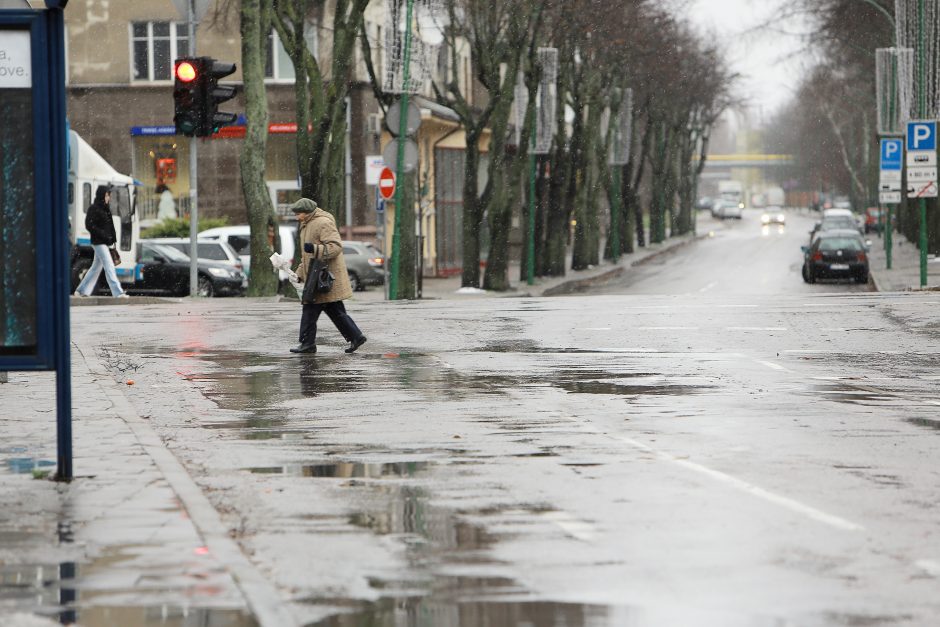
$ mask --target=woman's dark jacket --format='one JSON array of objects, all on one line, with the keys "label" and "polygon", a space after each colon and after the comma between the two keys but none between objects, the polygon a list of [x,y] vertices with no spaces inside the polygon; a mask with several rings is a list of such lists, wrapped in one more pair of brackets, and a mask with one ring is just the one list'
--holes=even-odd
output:
[{"label": "woman's dark jacket", "polygon": [[96,191],[96,195],[94,203],[89,207],[86,214],[85,223],[86,230],[89,232],[92,245],[103,245],[110,246],[116,243],[116,235],[109,205],[104,203],[104,194],[109,190],[100,185]]}]

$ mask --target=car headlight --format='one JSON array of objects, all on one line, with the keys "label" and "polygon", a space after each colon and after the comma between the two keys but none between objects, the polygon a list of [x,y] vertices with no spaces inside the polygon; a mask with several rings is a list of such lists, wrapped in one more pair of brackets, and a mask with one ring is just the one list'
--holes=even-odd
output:
[{"label": "car headlight", "polygon": [[778,217],[778,221],[783,222],[785,221],[785,215],[783,214],[779,214]]},{"label": "car headlight", "polygon": [[762,214],[761,220],[763,224],[768,224],[770,221],[770,216],[766,214],[764,214],[763,216]]},{"label": "car headlight", "polygon": [[232,276],[232,273],[225,269],[212,267],[213,268],[209,268],[209,272],[214,276],[219,277],[223,277]]}]

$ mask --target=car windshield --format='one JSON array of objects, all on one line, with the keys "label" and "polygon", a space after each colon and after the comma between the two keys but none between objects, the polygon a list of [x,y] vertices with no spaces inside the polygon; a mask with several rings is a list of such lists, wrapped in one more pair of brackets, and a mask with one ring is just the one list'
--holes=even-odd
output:
[{"label": "car windshield", "polygon": [[170,261],[181,262],[189,262],[190,258],[186,255],[169,245],[153,244],[143,245],[141,257],[143,261],[154,261],[158,255]]},{"label": "car windshield", "polygon": [[860,251],[864,249],[860,239],[849,237],[833,237],[831,238],[824,238],[819,241],[819,251],[826,251],[845,250],[852,251]]},{"label": "car windshield", "polygon": [[821,225],[820,230],[851,229],[856,229],[856,224],[852,218],[846,217],[831,217],[823,220]]}]

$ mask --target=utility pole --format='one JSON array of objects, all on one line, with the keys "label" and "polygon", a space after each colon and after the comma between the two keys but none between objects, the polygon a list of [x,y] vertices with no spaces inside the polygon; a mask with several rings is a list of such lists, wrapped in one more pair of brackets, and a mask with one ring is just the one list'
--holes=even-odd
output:
[{"label": "utility pole", "polygon": [[389,300],[398,300],[398,284],[399,280],[401,243],[400,238],[401,220],[403,200],[407,197],[403,191],[405,180],[405,140],[407,136],[408,124],[408,85],[410,78],[411,30],[413,11],[413,0],[407,0],[404,38],[402,92],[400,98],[400,115],[397,151],[395,201],[395,212],[393,225],[391,271],[389,283]]},{"label": "utility pole", "polygon": [[[927,115],[926,97],[925,35],[924,33],[925,7],[924,0],[918,0],[918,36],[917,57],[918,79],[917,83],[918,95],[918,117],[923,120]],[[926,198],[918,199],[920,219],[919,246],[920,256],[920,287],[924,288],[927,284],[927,250],[928,246],[927,227]]]},{"label": "utility pole", "polygon": [[533,119],[530,128],[529,153],[528,157],[529,165],[529,188],[527,238],[527,285],[534,285],[535,255],[535,231],[536,159],[535,153],[536,143],[535,139],[536,131],[535,107],[532,107],[531,115]]},{"label": "utility pole", "polygon": [[[190,271],[189,275],[190,287],[190,297],[196,297],[198,293],[198,248],[197,244],[198,222],[198,144],[195,136],[189,138],[190,214]],[[195,57],[197,53],[196,42],[196,24],[195,0],[188,0],[188,20],[189,28],[190,56]]]}]

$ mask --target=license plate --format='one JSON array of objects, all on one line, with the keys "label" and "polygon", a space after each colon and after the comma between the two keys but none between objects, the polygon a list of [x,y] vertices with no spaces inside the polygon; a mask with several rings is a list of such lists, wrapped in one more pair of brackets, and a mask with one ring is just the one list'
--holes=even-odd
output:
[{"label": "license plate", "polygon": [[849,269],[849,265],[845,264],[831,264],[830,267],[831,270],[847,270]]}]

